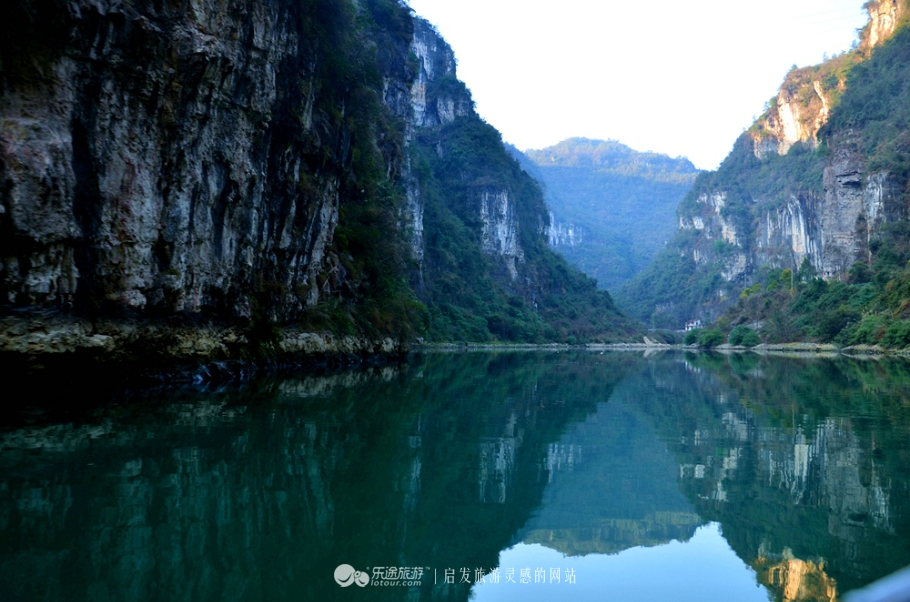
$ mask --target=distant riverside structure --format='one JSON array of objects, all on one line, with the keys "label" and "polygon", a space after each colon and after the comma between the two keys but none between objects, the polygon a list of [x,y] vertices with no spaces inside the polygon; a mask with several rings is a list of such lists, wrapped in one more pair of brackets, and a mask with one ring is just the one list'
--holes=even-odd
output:
[{"label": "distant riverside structure", "polygon": [[685,331],[687,332],[694,329],[702,328],[703,324],[702,320],[696,319],[687,321],[685,327]]}]

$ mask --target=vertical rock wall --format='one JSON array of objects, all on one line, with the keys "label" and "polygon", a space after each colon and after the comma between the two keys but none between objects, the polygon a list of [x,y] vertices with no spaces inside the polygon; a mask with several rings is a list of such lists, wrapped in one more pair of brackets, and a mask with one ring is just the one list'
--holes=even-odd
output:
[{"label": "vertical rock wall", "polygon": [[[249,320],[292,321],[303,311],[331,299],[358,299],[362,283],[345,266],[354,260],[334,238],[346,206],[369,195],[356,162],[366,147],[379,158],[378,172],[394,188],[402,175],[407,130],[411,127],[413,68],[407,57],[413,27],[406,9],[392,2],[385,3],[407,16],[404,24],[379,23],[373,5],[347,2],[181,1],[171,3],[68,0],[57,5],[23,2],[12,5],[4,33],[0,86],[0,303],[8,312],[61,311],[94,319],[120,316],[144,319],[175,316],[240,322]],[[380,80],[374,81],[353,73],[364,65],[375,66]],[[395,231],[384,233],[390,245],[402,235]]]},{"label": "vertical rock wall", "polygon": [[[890,225],[910,220],[910,201],[905,174],[900,173],[899,159],[890,160],[897,172],[876,165],[862,124],[877,108],[857,108],[845,74],[867,68],[860,63],[874,60],[875,52],[892,52],[880,47],[893,37],[908,5],[902,0],[879,0],[866,4],[871,20],[862,32],[857,49],[821,64],[792,71],[766,113],[736,143],[733,151],[717,171],[701,180],[679,210],[678,254],[692,260],[701,286],[699,308],[690,303],[689,311],[697,315],[713,315],[727,299],[736,298],[743,287],[752,284],[752,274],[761,267],[798,269],[806,259],[825,279],[844,278],[857,260],[872,265],[875,242]],[[875,76],[892,78],[890,86],[899,88],[905,73],[895,69]],[[879,135],[897,149],[904,149],[900,132]],[[871,85],[867,79],[853,81],[859,95]],[[841,97],[850,109],[842,109]]]}]

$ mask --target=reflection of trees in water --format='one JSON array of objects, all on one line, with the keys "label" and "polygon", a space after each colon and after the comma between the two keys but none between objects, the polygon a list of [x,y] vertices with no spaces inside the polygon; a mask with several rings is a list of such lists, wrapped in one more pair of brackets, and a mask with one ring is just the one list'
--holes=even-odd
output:
[{"label": "reflection of trees in water", "polygon": [[[908,480],[910,417],[907,406],[910,376],[907,362],[899,360],[793,359],[689,354],[675,372],[653,372],[642,386],[655,383],[658,395],[642,406],[665,436],[680,463],[680,487],[704,519],[720,521],[725,538],[742,558],[760,570],[760,577],[780,599],[828,599],[828,589],[837,585],[843,592],[887,574],[910,562],[910,494]],[[804,592],[795,598],[789,596],[795,591]]]},{"label": "reflection of trees in water", "polygon": [[[425,357],[404,369],[263,382],[239,391],[197,394],[181,392],[174,397],[117,403],[82,417],[79,423],[18,429],[0,436],[0,518],[4,523],[0,548],[0,595],[28,599],[239,599],[332,599],[340,590],[331,577],[338,564],[350,564],[359,570],[374,566],[491,567],[539,502],[547,477],[543,467],[549,443],[556,441],[567,423],[583,419],[599,400],[608,399],[613,384],[636,358],[627,356],[580,364],[565,355],[469,354]],[[433,587],[431,577],[417,597],[467,599],[467,585]],[[401,599],[401,589],[368,588],[358,592],[366,599]]]},{"label": "reflection of trees in water", "polygon": [[[873,580],[910,561],[910,466],[907,362],[892,361],[809,360],[699,354],[670,356],[650,362],[631,355],[479,353],[423,356],[407,367],[294,379],[271,379],[241,390],[210,393],[183,392],[108,405],[69,423],[17,429],[0,434],[0,594],[15,599],[332,599],[340,590],[331,577],[336,567],[414,566],[458,569],[496,566],[499,551],[522,534],[571,553],[610,551],[688,537],[700,521],[719,521],[732,548],[752,566],[778,599],[811,600]],[[424,599],[467,599],[468,585],[433,587],[431,577],[424,588],[409,593]],[[622,467],[630,462],[653,476],[635,496],[601,496],[604,487],[620,493],[633,479]],[[403,599],[402,589],[367,588],[358,592],[365,599]],[[604,467],[614,480],[591,481],[584,471]],[[613,430],[591,427],[597,403],[609,400],[595,417]]]}]

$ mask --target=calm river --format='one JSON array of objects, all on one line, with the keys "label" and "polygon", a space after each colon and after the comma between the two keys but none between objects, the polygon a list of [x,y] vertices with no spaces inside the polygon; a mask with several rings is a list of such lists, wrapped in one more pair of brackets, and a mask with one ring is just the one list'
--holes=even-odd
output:
[{"label": "calm river", "polygon": [[792,358],[743,355],[570,352],[417,354],[407,365],[328,375],[272,378],[231,389],[133,393],[64,415],[43,414],[25,399],[22,412],[5,413],[0,438],[0,600],[174,601],[411,600],[828,601],[910,564],[910,361],[896,359]]}]

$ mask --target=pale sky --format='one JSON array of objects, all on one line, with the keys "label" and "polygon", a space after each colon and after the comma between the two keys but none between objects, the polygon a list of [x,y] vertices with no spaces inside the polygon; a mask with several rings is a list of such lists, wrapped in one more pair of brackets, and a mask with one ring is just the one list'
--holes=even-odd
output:
[{"label": "pale sky", "polygon": [[409,0],[415,12],[435,25],[452,47],[458,61],[458,75],[472,91],[478,113],[519,149],[542,148],[574,136],[617,140],[637,150],[687,156],[698,168],[714,169],[727,154],[736,139],[778,89],[791,65],[805,66],[819,63],[824,55],[847,51],[868,19],[860,0]]}]

